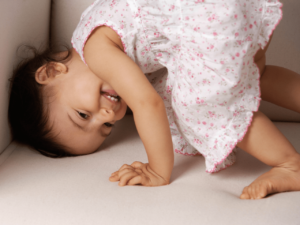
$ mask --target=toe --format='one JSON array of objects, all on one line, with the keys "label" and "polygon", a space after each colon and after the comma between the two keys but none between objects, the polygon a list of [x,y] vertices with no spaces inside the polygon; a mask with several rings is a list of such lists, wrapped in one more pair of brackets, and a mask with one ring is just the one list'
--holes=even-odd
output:
[{"label": "toe", "polygon": [[243,190],[242,194],[240,195],[240,199],[250,199],[250,196],[248,192],[248,187],[245,187]]},{"label": "toe", "polygon": [[249,199],[254,199],[254,192],[253,187],[251,184],[248,188]]},{"label": "toe", "polygon": [[266,197],[266,196],[268,193],[268,185],[261,185],[258,190],[257,193],[258,200],[259,199]]}]

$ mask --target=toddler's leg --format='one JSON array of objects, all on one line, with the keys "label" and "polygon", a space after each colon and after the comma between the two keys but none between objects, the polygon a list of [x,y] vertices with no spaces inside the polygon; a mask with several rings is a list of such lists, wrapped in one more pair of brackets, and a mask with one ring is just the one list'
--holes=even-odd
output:
[{"label": "toddler's leg", "polygon": [[273,167],[270,171],[260,176],[248,186],[244,188],[240,198],[245,199],[257,199],[262,198],[271,193],[290,191],[300,191],[300,156],[291,144],[269,119],[262,113],[258,111],[254,113],[252,123],[242,141],[236,145],[266,164]]},{"label": "toddler's leg", "polygon": [[292,71],[285,68],[274,66],[266,66],[265,71],[261,77],[260,81],[261,91],[261,98],[264,100],[300,113],[300,75]]},{"label": "toddler's leg", "polygon": [[260,80],[261,94],[261,98],[264,100],[275,104],[289,109],[300,113],[300,75],[288,69],[276,66],[265,65],[266,60],[265,57],[265,53],[267,49],[270,42],[270,40],[268,44],[262,51],[262,49],[258,51],[254,58],[255,62],[259,68],[261,76]]}]

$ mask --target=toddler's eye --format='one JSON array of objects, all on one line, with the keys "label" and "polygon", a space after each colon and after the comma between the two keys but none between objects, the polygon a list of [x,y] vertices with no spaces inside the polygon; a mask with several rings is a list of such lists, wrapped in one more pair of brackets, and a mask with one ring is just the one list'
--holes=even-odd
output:
[{"label": "toddler's eye", "polygon": [[89,116],[85,114],[78,111],[77,112],[81,118],[82,117],[84,119],[88,119]]},{"label": "toddler's eye", "polygon": [[113,124],[108,123],[104,123],[105,126],[109,127],[113,127]]}]

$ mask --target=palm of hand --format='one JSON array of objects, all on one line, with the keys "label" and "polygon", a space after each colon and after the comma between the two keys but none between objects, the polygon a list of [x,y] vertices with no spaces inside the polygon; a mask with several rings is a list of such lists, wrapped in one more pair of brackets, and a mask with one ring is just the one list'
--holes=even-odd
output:
[{"label": "palm of hand", "polygon": [[130,165],[125,164],[117,171],[113,173],[109,179],[111,182],[115,182],[119,181],[119,186],[132,185],[153,186],[159,186],[168,184],[165,180],[165,179],[160,176],[151,169],[148,163],[145,164],[140,162],[135,162]]}]

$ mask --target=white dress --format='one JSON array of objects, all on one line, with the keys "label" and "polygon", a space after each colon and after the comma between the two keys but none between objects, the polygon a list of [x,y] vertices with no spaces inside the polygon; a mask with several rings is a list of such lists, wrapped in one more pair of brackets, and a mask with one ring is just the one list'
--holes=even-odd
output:
[{"label": "white dress", "polygon": [[[108,26],[117,32],[121,39],[126,53],[141,69],[163,99],[166,107],[175,152],[190,155],[202,154],[205,158],[207,172],[215,172],[233,164],[235,160],[234,149],[238,141],[242,140],[252,119],[253,111],[257,111],[260,103],[259,71],[253,60],[255,53],[266,45],[270,36],[281,18],[281,3],[277,0],[141,0],[97,0],[83,12],[79,23],[72,37],[72,43],[84,62],[83,48],[88,37],[95,28],[103,25]],[[163,68],[167,68],[159,73],[151,73]]]}]

